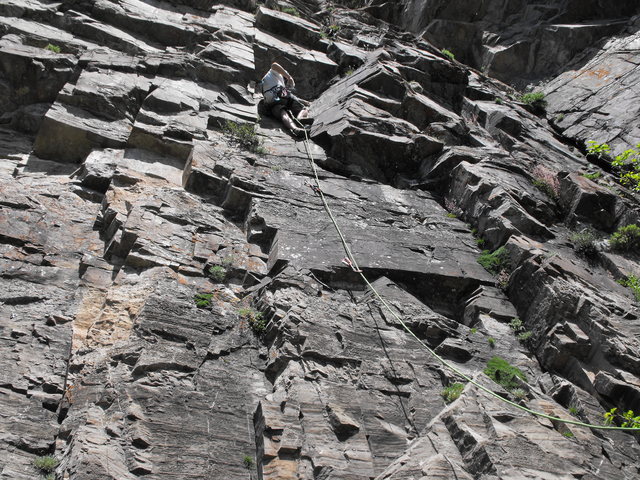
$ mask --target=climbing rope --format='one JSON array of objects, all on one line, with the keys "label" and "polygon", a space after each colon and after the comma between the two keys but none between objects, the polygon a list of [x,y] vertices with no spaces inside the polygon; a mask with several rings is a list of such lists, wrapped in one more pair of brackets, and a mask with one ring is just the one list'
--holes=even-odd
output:
[{"label": "climbing rope", "polygon": [[520,410],[536,416],[557,422],[599,430],[614,430],[640,432],[640,428],[624,427],[591,424],[575,420],[561,418],[528,408],[505,398],[502,396],[477,382],[440,356],[418,337],[384,299],[366,277],[360,268],[332,212],[321,188],[318,174],[313,155],[309,146],[309,139],[308,132],[300,122],[292,115],[294,119],[304,131],[305,137],[304,141],[306,153],[313,173],[315,184],[314,191],[318,194],[329,217],[339,237],[347,257],[342,261],[362,278],[365,283],[382,304],[389,312],[416,341],[444,366],[468,382],[491,396]]}]

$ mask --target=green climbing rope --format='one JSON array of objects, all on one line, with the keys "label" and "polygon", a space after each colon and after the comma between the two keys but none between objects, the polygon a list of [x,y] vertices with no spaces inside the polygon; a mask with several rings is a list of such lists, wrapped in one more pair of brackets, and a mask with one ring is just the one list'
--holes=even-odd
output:
[{"label": "green climbing rope", "polygon": [[355,258],[335,218],[323,193],[313,155],[309,147],[309,139],[307,131],[299,121],[298,124],[304,129],[305,137],[305,149],[312,170],[317,191],[322,201],[324,208],[331,220],[343,246],[348,260],[351,262],[353,270],[358,273],[365,283],[383,305],[415,340],[445,367],[476,387],[499,400],[527,413],[553,421],[599,430],[614,430],[640,432],[640,428],[621,427],[606,425],[596,425],[574,420],[557,417],[530,409],[507,399],[480,384],[461,371],[457,367],[446,361],[420,339],[391,307],[377,291],[359,268]]}]

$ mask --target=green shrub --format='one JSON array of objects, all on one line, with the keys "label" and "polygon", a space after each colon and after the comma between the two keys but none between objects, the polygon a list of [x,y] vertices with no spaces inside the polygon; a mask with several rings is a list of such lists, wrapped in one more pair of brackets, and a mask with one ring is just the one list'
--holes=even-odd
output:
[{"label": "green shrub", "polygon": [[628,225],[618,228],[616,232],[610,237],[609,242],[611,249],[618,251],[635,252],[640,249],[640,227],[635,224]]},{"label": "green shrub", "polygon": [[593,257],[599,253],[595,243],[598,239],[595,233],[592,229],[587,228],[575,233],[571,235],[569,239],[573,246],[573,247],[577,254],[587,257]]},{"label": "green shrub", "polygon": [[447,387],[442,390],[441,395],[447,404],[457,400],[460,396],[465,386],[461,383],[454,383]]},{"label": "green shrub", "polygon": [[488,339],[487,340],[489,345],[492,349],[495,348],[496,342],[496,340],[492,337],[488,337]]},{"label": "green shrub", "polygon": [[282,9],[282,12],[285,13],[298,17],[300,17],[300,13],[299,12],[296,8],[292,7],[286,7]]},{"label": "green shrub", "polygon": [[616,156],[612,162],[612,166],[620,170],[619,177],[620,183],[631,188],[636,191],[640,191],[640,142],[635,148],[631,148]]},{"label": "green shrub", "polygon": [[[620,183],[631,188],[636,191],[640,191],[640,143],[634,148],[630,148],[613,158],[611,165],[618,170],[619,175],[618,179]],[[609,145],[605,143],[601,143],[591,140],[587,142],[587,153],[602,158],[606,158],[610,157],[611,149]]]},{"label": "green shrub", "polygon": [[577,417],[579,413],[579,411],[578,407],[574,405],[570,405],[568,409],[569,413],[573,416],[575,416]]},{"label": "green shrub", "polygon": [[640,301],[640,278],[636,277],[636,276],[632,274],[624,279],[617,281],[622,285],[631,289],[632,290],[637,301]]},{"label": "green shrub", "polygon": [[58,466],[59,462],[55,457],[51,456],[43,456],[41,457],[37,457],[33,462],[35,467],[41,471],[45,473],[49,473],[54,471],[57,466]]},{"label": "green shrub", "polygon": [[610,147],[607,143],[602,143],[602,144],[592,140],[587,141],[587,145],[588,143],[587,149],[587,153],[599,157],[604,157],[610,154]]},{"label": "green shrub", "polygon": [[543,111],[547,108],[547,103],[544,93],[540,92],[532,92],[530,93],[526,93],[519,97],[519,101],[525,104],[531,106],[535,110],[539,111]]},{"label": "green shrub", "polygon": [[200,308],[206,308],[211,306],[211,300],[213,296],[214,295],[210,293],[206,294],[200,293],[194,296],[194,301],[197,307]]},{"label": "green shrub", "polygon": [[267,153],[266,149],[263,147],[262,140],[257,135],[255,129],[255,125],[243,124],[239,124],[232,121],[226,121],[222,128],[223,132],[227,135],[238,145],[242,148],[256,154],[263,155]]},{"label": "green shrub", "polygon": [[219,283],[223,282],[226,277],[227,272],[225,268],[219,265],[214,265],[216,266],[211,266],[208,271],[209,277],[215,281]]},{"label": "green shrub", "polygon": [[564,436],[568,438],[573,438],[574,436],[574,434],[572,432],[566,431],[564,433],[563,431],[563,436]]},{"label": "green shrub", "polygon": [[593,172],[595,173],[590,173],[582,174],[582,176],[590,180],[594,181],[598,179],[602,176],[601,172]]},{"label": "green shrub", "polygon": [[515,317],[510,321],[509,325],[511,329],[518,333],[524,329],[524,326],[522,320],[517,317]]},{"label": "green shrub", "polygon": [[441,52],[442,54],[451,60],[455,60],[455,56],[450,50],[446,49],[442,49]]},{"label": "green shrub", "polygon": [[53,44],[49,44],[44,48],[55,53],[59,53],[61,52],[61,48],[58,46]]},{"label": "green shrub", "polygon": [[255,333],[259,334],[265,331],[267,323],[262,312],[258,312],[252,308],[246,307],[238,309],[238,313],[240,317],[248,322],[250,327]]},{"label": "green shrub", "polygon": [[635,415],[634,411],[630,410],[627,411],[622,414],[617,413],[617,408],[613,408],[609,411],[604,413],[604,425],[611,425],[615,423],[619,423],[621,427],[628,428],[640,428],[640,416]]},{"label": "green shrub", "polygon": [[243,458],[243,463],[246,469],[251,469],[254,463],[252,456],[246,455]]},{"label": "green shrub", "polygon": [[533,334],[531,331],[526,331],[519,333],[517,336],[517,338],[520,342],[525,343],[530,339]]},{"label": "green shrub", "polygon": [[505,247],[501,247],[492,252],[488,250],[484,250],[477,260],[487,271],[495,275],[508,268],[509,264],[508,254]]},{"label": "green shrub", "polygon": [[494,357],[488,361],[487,366],[484,371],[484,373],[501,386],[510,391],[516,388],[520,388],[520,383],[515,379],[518,378],[527,383],[527,377],[521,370],[516,367],[512,366],[505,360],[499,357]]},{"label": "green shrub", "polygon": [[496,102],[494,103],[501,105],[503,104],[503,100],[499,97],[496,97],[494,101]]},{"label": "green shrub", "polygon": [[471,334],[473,334],[477,333],[477,328],[471,328],[470,331]]}]

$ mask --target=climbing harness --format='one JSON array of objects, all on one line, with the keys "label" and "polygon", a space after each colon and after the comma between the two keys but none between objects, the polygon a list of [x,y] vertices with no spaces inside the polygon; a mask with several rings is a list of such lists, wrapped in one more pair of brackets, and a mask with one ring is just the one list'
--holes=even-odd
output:
[{"label": "climbing harness", "polygon": [[[528,408],[505,398],[477,382],[440,356],[418,337],[384,299],[366,277],[359,267],[343,234],[330,208],[322,190],[315,162],[309,144],[308,130],[304,129],[305,136],[304,140],[305,148],[313,174],[315,183],[314,191],[321,199],[324,207],[339,237],[347,257],[341,260],[361,277],[370,290],[386,309],[419,344],[444,366],[471,384],[493,397],[518,409],[533,415],[553,421],[583,427],[600,430],[611,430],[640,432],[640,428],[622,427],[607,425],[597,425],[579,421],[557,417]],[[303,124],[294,118],[301,128]]]}]

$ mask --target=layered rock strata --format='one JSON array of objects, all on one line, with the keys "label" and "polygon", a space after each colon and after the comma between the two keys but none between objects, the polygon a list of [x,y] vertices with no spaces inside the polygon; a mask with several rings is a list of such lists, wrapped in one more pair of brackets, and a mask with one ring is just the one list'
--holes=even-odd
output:
[{"label": "layered rock strata", "polygon": [[[46,454],[57,457],[56,479],[152,478],[359,479],[457,478],[634,479],[640,474],[638,438],[626,433],[591,430],[537,417],[515,409],[469,384],[451,405],[444,402],[442,390],[460,379],[425,350],[398,322],[400,316],[419,339],[462,371],[499,394],[547,414],[600,424],[604,410],[640,409],[639,323],[637,301],[616,279],[639,272],[637,259],[610,252],[603,241],[595,260],[584,259],[571,247],[570,235],[588,225],[604,238],[619,226],[638,222],[637,198],[605,172],[594,182],[579,174],[597,170],[573,145],[596,133],[639,143],[638,128],[604,122],[585,97],[578,113],[560,104],[564,91],[581,89],[586,77],[565,74],[549,81],[551,111],[568,112],[562,121],[533,114],[513,98],[513,89],[441,54],[439,48],[381,19],[409,26],[380,1],[343,8],[323,1],[275,3],[135,0],[38,2],[19,0],[0,6],[0,156],[0,296],[2,383],[0,478],[31,479],[40,475],[33,460]],[[261,114],[251,85],[275,59],[292,73],[315,118],[308,143],[290,137],[274,119]],[[315,189],[309,153],[318,165],[321,187],[361,269],[398,316],[391,314],[343,261],[344,250]],[[516,390],[506,390],[481,373],[494,355],[504,358],[527,376]],[[481,249],[504,247],[506,258],[497,279],[477,263]],[[228,122],[255,127],[262,149],[244,150]],[[638,68],[630,61],[620,78],[608,77],[608,91],[620,92]],[[517,339],[513,319],[519,318],[528,337]],[[623,45],[633,49],[633,32]]]}]

